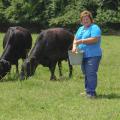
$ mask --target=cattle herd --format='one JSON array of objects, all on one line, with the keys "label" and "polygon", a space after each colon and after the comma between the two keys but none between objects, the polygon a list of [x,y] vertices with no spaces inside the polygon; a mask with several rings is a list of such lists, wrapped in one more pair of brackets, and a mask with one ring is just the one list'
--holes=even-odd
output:
[{"label": "cattle herd", "polygon": [[54,71],[55,72],[56,65],[58,65],[59,71],[59,75],[62,76],[62,61],[64,60],[68,61],[69,71],[69,77],[73,76],[72,75],[72,66],[69,61],[68,52],[69,49],[71,49],[74,37],[74,35],[70,32],[67,30],[63,28],[52,28],[41,31],[37,38],[33,48],[32,47],[32,37],[30,31],[25,28],[18,26],[14,26],[16,27],[9,27],[4,37],[3,42],[3,52],[0,58],[0,79],[1,79],[9,72],[10,72],[12,65],[16,65],[16,73],[19,73],[18,65],[18,60],[22,58],[23,62],[21,66],[20,77],[21,80],[26,79],[31,76],[34,75],[36,69],[39,64],[49,68],[51,74],[50,79],[51,80],[55,80],[56,78]]}]

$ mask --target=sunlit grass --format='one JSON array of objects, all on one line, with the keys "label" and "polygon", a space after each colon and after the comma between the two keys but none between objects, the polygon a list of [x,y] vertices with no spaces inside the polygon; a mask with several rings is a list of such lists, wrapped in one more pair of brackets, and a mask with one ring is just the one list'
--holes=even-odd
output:
[{"label": "sunlit grass", "polygon": [[[89,99],[84,96],[80,96],[80,92],[84,92],[84,81],[82,73],[79,66],[74,66],[73,77],[70,79],[68,79],[68,69],[67,62],[63,61],[63,77],[59,79],[58,68],[56,66],[56,73],[58,80],[56,81],[49,81],[50,75],[49,69],[40,65],[37,69],[35,75],[28,79],[24,81],[20,81],[18,76],[16,75],[16,71],[14,65],[12,68],[11,73],[5,76],[0,83],[0,120],[120,120],[120,81],[120,61],[119,63],[120,58],[119,53],[120,55],[120,37],[116,36],[103,36],[102,41],[103,55],[98,74],[98,85],[97,90],[98,98],[93,100]],[[0,34],[0,55],[2,52],[2,40],[3,34]],[[34,42],[38,34],[32,34]],[[20,60],[20,64],[22,63]]]}]

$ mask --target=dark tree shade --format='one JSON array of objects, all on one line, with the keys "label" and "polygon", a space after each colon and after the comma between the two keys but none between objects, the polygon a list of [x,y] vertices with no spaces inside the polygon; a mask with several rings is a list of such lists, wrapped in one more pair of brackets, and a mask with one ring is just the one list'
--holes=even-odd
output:
[{"label": "dark tree shade", "polygon": [[117,10],[118,10],[119,2],[119,0],[103,0],[102,3],[102,8],[104,9]]}]

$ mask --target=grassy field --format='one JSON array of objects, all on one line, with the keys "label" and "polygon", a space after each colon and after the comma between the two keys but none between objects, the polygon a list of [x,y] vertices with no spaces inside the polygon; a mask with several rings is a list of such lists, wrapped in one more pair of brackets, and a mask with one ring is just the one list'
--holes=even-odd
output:
[{"label": "grassy field", "polygon": [[[98,77],[98,83],[97,92],[98,96],[97,99],[89,99],[84,96],[80,96],[80,92],[84,92],[84,81],[83,76],[80,69],[80,66],[74,66],[73,76],[72,79],[68,79],[68,67],[66,62],[63,62],[63,70],[64,76],[61,78],[59,78],[58,73],[58,66],[56,69],[56,74],[59,79],[56,81],[50,81],[49,78],[50,76],[49,69],[41,66],[38,67],[36,72],[34,76],[24,81],[20,81],[15,74],[15,69],[14,65],[11,71],[11,74],[6,76],[0,83],[0,120],[120,120],[120,61],[120,37],[116,36],[102,36],[102,41],[103,55],[99,70]],[[2,47],[2,41],[4,34],[0,33],[0,56],[3,50]],[[32,34],[34,42],[38,34]]]}]

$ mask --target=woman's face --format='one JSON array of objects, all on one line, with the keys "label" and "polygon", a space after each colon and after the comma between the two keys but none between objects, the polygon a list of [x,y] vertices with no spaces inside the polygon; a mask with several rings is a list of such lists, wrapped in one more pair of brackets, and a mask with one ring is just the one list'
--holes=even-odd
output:
[{"label": "woman's face", "polygon": [[85,27],[89,27],[91,24],[91,20],[89,16],[84,16],[82,19],[82,23]]}]

